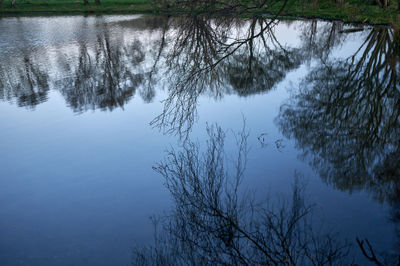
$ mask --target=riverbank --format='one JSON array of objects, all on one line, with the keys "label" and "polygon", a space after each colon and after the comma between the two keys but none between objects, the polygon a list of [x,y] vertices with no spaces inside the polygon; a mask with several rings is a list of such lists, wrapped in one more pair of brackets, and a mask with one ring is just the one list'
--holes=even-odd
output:
[{"label": "riverbank", "polygon": [[[23,16],[46,15],[97,14],[121,14],[144,13],[161,14],[170,13],[174,14],[179,13],[185,13],[186,11],[182,9],[176,8],[163,9],[154,4],[152,0],[102,0],[100,4],[96,4],[92,1],[85,5],[82,0],[21,0],[17,0],[15,7],[11,8],[11,0],[4,1],[0,9],[0,16]],[[384,9],[376,5],[369,5],[361,4],[353,0],[345,1],[341,6],[330,0],[319,1],[318,3],[302,2],[290,0],[281,15],[297,18],[315,18],[331,20],[340,20],[346,22],[377,24],[384,24],[388,25],[398,21],[397,3],[393,1],[390,6]],[[276,14],[282,6],[278,4],[269,9],[262,8],[254,9],[246,15],[262,14],[260,13]]]}]

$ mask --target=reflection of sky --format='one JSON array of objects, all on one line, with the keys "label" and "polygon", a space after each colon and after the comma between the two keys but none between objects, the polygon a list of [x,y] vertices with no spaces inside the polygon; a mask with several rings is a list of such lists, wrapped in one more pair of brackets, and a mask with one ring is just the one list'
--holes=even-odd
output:
[{"label": "reflection of sky", "polygon": [[[74,114],[58,91],[52,91],[47,102],[39,105],[32,111],[0,101],[0,261],[11,264],[17,261],[24,265],[112,265],[125,264],[129,261],[130,249],[135,242],[143,243],[151,239],[152,227],[148,218],[151,214],[159,214],[170,206],[168,194],[164,188],[161,177],[152,170],[152,166],[163,158],[165,149],[171,145],[176,147],[177,139],[173,136],[162,135],[157,129],[152,129],[149,122],[163,110],[160,101],[167,96],[159,90],[153,104],[146,104],[136,95],[123,109],[117,109],[112,112],[91,111],[78,115]],[[192,138],[204,143],[206,123],[217,123],[224,129],[240,130],[242,126],[242,117],[246,117],[246,125],[250,132],[249,141],[250,149],[245,186],[256,190],[261,198],[268,192],[274,197],[275,193],[289,194],[296,170],[308,181],[308,192],[312,202],[316,202],[321,208],[328,226],[340,231],[352,242],[356,236],[367,237],[379,246],[390,245],[387,240],[392,233],[392,228],[386,224],[388,209],[371,201],[365,193],[355,193],[351,195],[334,190],[322,183],[308,165],[297,158],[299,153],[292,142],[284,138],[279,132],[274,121],[281,105],[290,95],[290,90],[297,87],[298,80],[309,69],[304,65],[291,73],[270,93],[241,98],[235,95],[228,95],[217,101],[201,96],[198,109],[199,119],[193,129]],[[94,34],[85,36],[90,41],[95,35],[91,30],[100,18],[63,17],[59,18],[28,18],[0,20],[0,48],[2,52],[23,47],[29,51],[30,46],[47,46],[51,41],[50,50],[68,52],[76,49],[75,40],[82,30],[81,23],[87,23],[86,31]],[[278,25],[275,31],[277,38],[288,45],[299,45],[295,38],[299,25],[294,22],[286,31],[286,25]],[[342,56],[357,45],[357,40],[353,39],[343,45],[338,53]],[[18,30],[21,42],[14,42],[14,48],[7,48],[15,35],[4,33],[13,28]],[[114,16],[103,19],[108,22],[132,18],[126,16]],[[229,156],[234,154],[232,140],[228,138],[226,148]],[[140,40],[154,41],[153,33],[140,34]],[[130,31],[113,26],[113,37]],[[257,137],[265,133],[266,146],[262,148]],[[282,141],[283,146],[280,150],[276,145],[275,141]],[[130,40],[128,32],[124,37]],[[150,45],[144,47],[150,51]]]},{"label": "reflection of sky", "polygon": [[0,119],[2,123],[0,150],[1,179],[0,184],[1,206],[0,210],[1,222],[0,258],[7,262],[19,261],[19,257],[26,260],[26,265],[31,265],[31,260],[43,265],[46,261],[45,257],[54,264],[63,264],[67,265],[83,263],[111,265],[115,261],[122,263],[129,259],[129,247],[136,241],[142,242],[149,237],[151,230],[148,217],[167,208],[168,196],[162,185],[161,178],[150,168],[154,163],[162,158],[163,145],[172,141],[150,128],[147,123],[161,109],[135,100],[124,111],[118,110],[112,113],[100,112],[73,115],[59,95],[51,95],[51,100],[32,112],[2,103]]}]

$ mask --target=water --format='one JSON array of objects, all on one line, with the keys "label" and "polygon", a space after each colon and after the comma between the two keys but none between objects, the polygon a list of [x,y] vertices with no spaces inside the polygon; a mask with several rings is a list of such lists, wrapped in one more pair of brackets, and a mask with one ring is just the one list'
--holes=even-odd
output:
[{"label": "water", "polygon": [[249,149],[243,187],[256,193],[257,198],[289,196],[296,176],[307,182],[306,193],[309,201],[316,204],[321,221],[328,228],[339,233],[341,238],[355,243],[355,237],[368,238],[376,249],[398,253],[398,244],[400,115],[399,51],[395,41],[399,33],[390,28],[346,25],[338,22],[306,21],[271,21],[265,18],[249,19],[210,19],[195,17],[168,18],[133,15],[129,16],[2,18],[0,24],[0,260],[2,265],[129,265],[133,246],[152,243],[153,227],[148,217],[170,210],[173,204],[162,176],[152,168],[166,158],[167,149],[181,150],[190,139],[204,149],[207,138],[206,126],[219,125],[226,133],[225,151],[229,161],[234,159],[237,149],[232,132],[247,127]]}]

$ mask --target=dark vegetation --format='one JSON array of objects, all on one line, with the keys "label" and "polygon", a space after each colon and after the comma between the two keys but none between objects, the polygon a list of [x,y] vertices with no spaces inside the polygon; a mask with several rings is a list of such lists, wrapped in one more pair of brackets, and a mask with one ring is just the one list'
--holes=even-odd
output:
[{"label": "dark vegetation", "polygon": [[0,14],[6,15],[52,13],[62,14],[79,13],[165,13],[171,14],[184,13],[208,14],[223,13],[230,13],[241,14],[244,16],[250,16],[261,13],[265,14],[334,19],[338,19],[350,22],[365,22],[377,24],[392,24],[398,21],[397,17],[400,11],[400,1],[394,0],[228,0],[203,0],[199,1],[185,0],[89,0],[0,0]]}]

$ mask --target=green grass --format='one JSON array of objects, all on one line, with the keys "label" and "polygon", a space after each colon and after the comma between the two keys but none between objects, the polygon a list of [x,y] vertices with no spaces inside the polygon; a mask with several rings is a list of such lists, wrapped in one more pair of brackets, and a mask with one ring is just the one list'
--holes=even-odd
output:
[{"label": "green grass", "polygon": [[341,20],[347,22],[361,22],[373,24],[390,24],[397,20],[398,13],[394,4],[387,8],[383,9],[375,5],[361,5],[357,3],[346,1],[342,5],[338,5],[331,1],[324,0],[319,2],[318,6],[314,7],[311,3],[307,3],[304,5],[294,3],[290,5],[284,10],[283,14],[303,17],[334,19]]},{"label": "green grass", "polygon": [[[162,10],[155,5],[152,0],[101,0],[101,4],[95,4],[94,0],[90,0],[89,4],[84,5],[82,0],[17,0],[15,8],[11,8],[10,5],[11,0],[5,0],[0,8],[0,16],[21,15],[66,14],[81,13],[94,13],[98,14],[107,13],[154,13],[177,12],[184,12],[186,11],[178,7],[170,8],[168,11]],[[282,14],[282,16],[288,16],[314,18],[333,19],[348,22],[362,22],[374,24],[389,24],[397,19],[398,14],[396,9],[397,3],[393,2],[391,6],[385,9],[380,8],[375,5],[370,5],[360,4],[359,0],[345,0],[344,4],[338,5],[332,0],[319,0],[317,7],[312,4],[311,0],[290,0]],[[265,13],[276,14],[280,8],[279,4],[269,9],[258,9],[247,15],[251,15],[255,13]],[[242,0],[251,2],[251,0]]]},{"label": "green grass", "polygon": [[104,0],[99,4],[95,4],[93,0],[89,0],[89,4],[85,5],[82,0],[17,0],[16,5],[13,9],[10,6],[11,1],[4,1],[0,11],[0,15],[12,15],[19,14],[23,15],[53,13],[60,14],[83,13],[137,13],[141,12],[148,13],[157,11],[151,3],[151,1],[145,0]]}]

